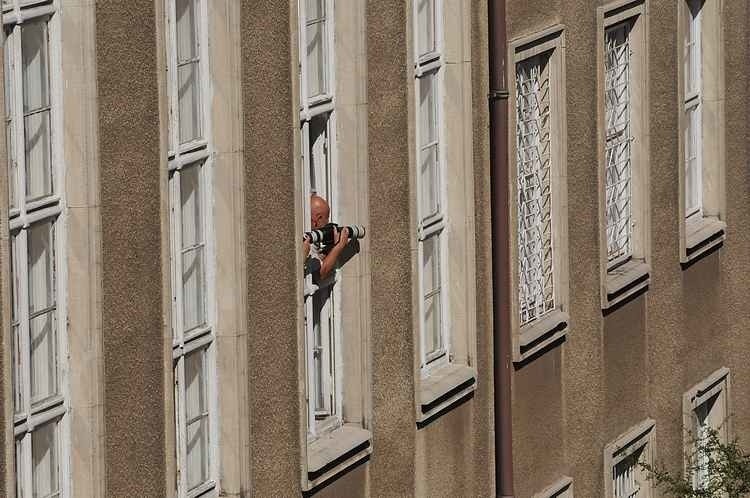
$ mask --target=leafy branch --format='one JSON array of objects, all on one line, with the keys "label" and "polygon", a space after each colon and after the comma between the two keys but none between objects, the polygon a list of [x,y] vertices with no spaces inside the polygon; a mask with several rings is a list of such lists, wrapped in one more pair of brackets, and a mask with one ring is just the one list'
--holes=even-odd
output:
[{"label": "leafy branch", "polygon": [[725,443],[716,429],[706,427],[704,435],[694,439],[693,450],[688,459],[685,473],[672,474],[662,465],[655,465],[639,462],[640,466],[647,472],[648,477],[669,496],[680,498],[750,498],[750,454],[743,451],[737,439]]}]

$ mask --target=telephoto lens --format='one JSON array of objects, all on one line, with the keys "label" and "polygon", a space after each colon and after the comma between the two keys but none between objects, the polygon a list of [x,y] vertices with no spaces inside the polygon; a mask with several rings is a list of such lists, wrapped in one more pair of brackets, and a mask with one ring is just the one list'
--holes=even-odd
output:
[{"label": "telephoto lens", "polygon": [[334,231],[341,233],[340,232],[345,228],[349,229],[348,230],[350,240],[355,239],[360,239],[365,237],[366,231],[364,227],[359,225],[345,226],[339,226],[334,223],[330,223],[320,228],[304,233],[303,237],[311,243],[326,246],[334,244]]}]

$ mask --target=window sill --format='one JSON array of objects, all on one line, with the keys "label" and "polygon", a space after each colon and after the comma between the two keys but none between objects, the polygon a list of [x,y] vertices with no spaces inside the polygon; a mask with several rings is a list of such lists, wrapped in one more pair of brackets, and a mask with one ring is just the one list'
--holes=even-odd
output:
[{"label": "window sill", "polygon": [[307,484],[304,490],[308,491],[341,474],[370,455],[372,451],[371,444],[371,432],[355,425],[345,425],[308,444],[307,459]]},{"label": "window sill", "polygon": [[476,370],[470,367],[448,363],[429,370],[429,373],[420,379],[418,396],[420,408],[417,420],[417,428],[423,427],[438,415],[457,404],[476,390]]},{"label": "window sill", "polygon": [[519,341],[519,346],[515,361],[516,363],[523,362],[540,352],[559,340],[566,335],[568,327],[569,318],[568,314],[558,309],[548,313],[540,319],[521,327]]},{"label": "window sill", "polygon": [[685,254],[681,262],[684,264],[688,264],[697,259],[711,250],[724,243],[725,237],[726,223],[714,217],[703,217],[693,221],[686,222],[685,228],[686,232]]},{"label": "window sill", "polygon": [[606,293],[603,300],[603,309],[606,310],[644,291],[648,288],[650,281],[650,266],[640,260],[631,260],[614,269],[607,272],[605,286]]}]

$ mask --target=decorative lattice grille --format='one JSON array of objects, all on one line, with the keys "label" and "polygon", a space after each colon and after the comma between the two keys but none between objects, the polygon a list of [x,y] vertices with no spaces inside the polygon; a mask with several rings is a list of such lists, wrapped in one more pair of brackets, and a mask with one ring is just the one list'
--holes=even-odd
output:
[{"label": "decorative lattice grille", "polygon": [[630,60],[631,52],[629,44],[630,24],[620,24],[606,30],[605,38],[605,108],[606,130],[605,157],[606,191],[606,226],[608,261],[612,262],[628,257],[632,251],[632,183],[630,109]]},{"label": "decorative lattice grille", "polygon": [[517,173],[519,288],[520,318],[521,326],[554,309],[553,254],[551,210],[550,106],[549,57],[547,52],[517,64],[516,90],[517,128]]},{"label": "decorative lattice grille", "polygon": [[637,452],[618,463],[613,470],[613,482],[614,498],[635,498],[639,496],[640,486],[638,482],[636,468],[637,462],[637,458],[640,452]]}]

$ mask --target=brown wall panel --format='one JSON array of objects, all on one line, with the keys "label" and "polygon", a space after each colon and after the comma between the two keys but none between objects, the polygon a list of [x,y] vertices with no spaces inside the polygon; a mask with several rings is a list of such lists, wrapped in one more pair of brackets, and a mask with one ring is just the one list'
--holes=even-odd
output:
[{"label": "brown wall panel", "polygon": [[241,5],[241,43],[245,192],[246,248],[248,273],[247,294],[248,316],[248,375],[251,410],[250,430],[252,486],[256,496],[297,496],[300,491],[300,417],[298,374],[298,274],[296,270],[296,256],[299,251],[295,222],[295,161],[294,136],[297,120],[292,83],[292,56],[297,57],[291,42],[290,9],[294,3],[287,0],[242,0]]},{"label": "brown wall panel", "polygon": [[157,80],[156,20],[153,1],[135,0],[128,2],[103,0],[96,3],[96,47],[99,114],[99,141],[102,243],[102,320],[104,359],[104,408],[106,484],[107,497],[160,497],[166,496],[165,459],[165,402],[163,338],[164,325],[162,305],[162,246],[168,242],[162,239],[160,177],[162,169],[162,152],[160,148],[159,95]]}]

